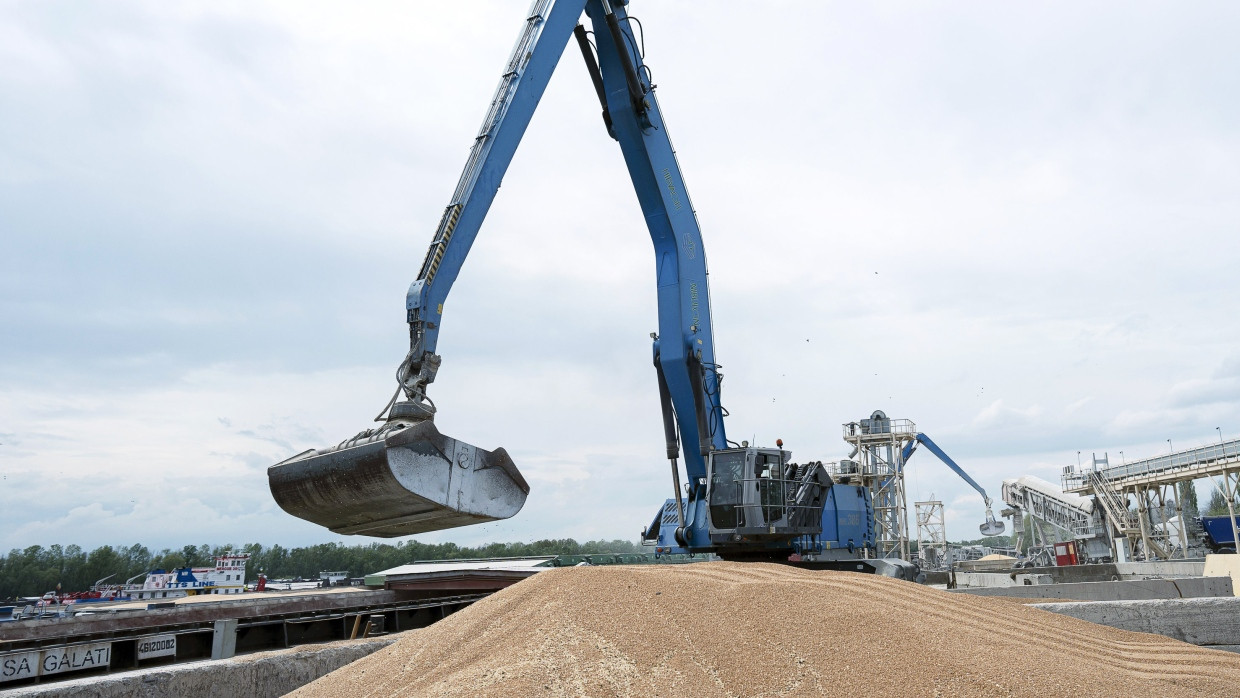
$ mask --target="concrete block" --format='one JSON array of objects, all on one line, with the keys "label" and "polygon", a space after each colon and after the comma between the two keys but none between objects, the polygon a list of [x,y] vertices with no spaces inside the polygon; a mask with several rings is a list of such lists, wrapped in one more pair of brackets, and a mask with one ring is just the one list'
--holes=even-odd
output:
[{"label": "concrete block", "polygon": [[214,621],[213,641],[211,659],[215,660],[232,658],[235,654],[238,619],[227,619]]},{"label": "concrete block", "polygon": [[1037,585],[1054,584],[1055,580],[1053,576],[1048,574],[1016,574],[1014,580],[1016,586],[1026,586]]},{"label": "concrete block", "polygon": [[1199,577],[1203,575],[1204,561],[1198,558],[1197,560],[1175,560],[1120,563],[1115,563],[1116,570],[1122,579],[1136,579],[1160,577]]},{"label": "concrete block", "polygon": [[1240,645],[1240,598],[1231,596],[1218,598],[1198,598],[1155,600],[1036,604],[1035,608],[1121,629],[1157,634],[1199,645]]},{"label": "concrete block", "polygon": [[1032,582],[1027,585],[958,588],[950,591],[975,595],[1024,598],[1063,599],[1075,601],[1104,601],[1170,599],[1209,597],[1234,597],[1230,577],[1207,578],[1199,577],[1186,579],[1159,579],[1107,582],[1090,582],[1050,584]]},{"label": "concrete block", "polygon": [[1203,574],[1208,577],[1229,577],[1232,581],[1233,593],[1240,597],[1240,555],[1234,554],[1208,554],[1205,560]]},{"label": "concrete block", "polygon": [[[1010,569],[1005,571],[973,572],[962,567],[956,569],[957,586],[966,586],[959,580],[966,576],[979,577],[987,575],[1000,576],[1022,574],[1044,574],[1053,576],[1056,583],[1113,581],[1163,578],[1201,577],[1205,564],[1203,560],[1176,560],[1129,563],[1092,564],[1058,567],[1045,567]],[[977,583],[969,586],[995,586],[999,583],[985,584]]]},{"label": "concrete block", "polygon": [[1015,585],[1014,575],[1003,573],[990,573],[956,572],[954,577],[957,588],[975,588],[1008,587]]},{"label": "concrete block", "polygon": [[230,659],[195,662],[11,689],[4,691],[4,698],[162,698],[169,696],[216,698],[276,698],[393,643],[400,636],[389,635],[384,637],[295,647],[290,649],[244,655]]}]

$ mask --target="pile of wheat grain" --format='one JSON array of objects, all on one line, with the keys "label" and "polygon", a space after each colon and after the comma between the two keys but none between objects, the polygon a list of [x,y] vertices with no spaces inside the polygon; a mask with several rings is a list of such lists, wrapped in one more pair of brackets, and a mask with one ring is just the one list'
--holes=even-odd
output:
[{"label": "pile of wheat grain", "polygon": [[812,572],[774,564],[702,563],[689,565],[584,567],[549,570],[519,583],[297,691],[298,696],[773,696],[777,695],[976,696],[1235,696],[1240,694],[1240,655],[1200,648],[1164,637],[1123,631],[1045,612],[1003,599],[952,594],[888,578],[840,572]]}]

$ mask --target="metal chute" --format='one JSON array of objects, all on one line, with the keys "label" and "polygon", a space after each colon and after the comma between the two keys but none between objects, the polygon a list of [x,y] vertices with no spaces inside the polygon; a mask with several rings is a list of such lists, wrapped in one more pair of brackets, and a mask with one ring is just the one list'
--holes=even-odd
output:
[{"label": "metal chute", "polygon": [[287,513],[326,527],[336,533],[396,537],[509,518],[521,510],[530,489],[503,447],[490,452],[441,434],[430,419],[404,419],[396,417],[377,430],[369,430],[331,449],[307,451],[268,468],[269,485],[274,499]]}]

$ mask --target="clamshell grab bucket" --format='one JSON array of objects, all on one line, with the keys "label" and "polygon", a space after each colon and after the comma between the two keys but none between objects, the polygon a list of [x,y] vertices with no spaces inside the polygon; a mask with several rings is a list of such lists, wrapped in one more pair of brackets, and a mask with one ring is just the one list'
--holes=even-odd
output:
[{"label": "clamshell grab bucket", "polygon": [[404,536],[508,518],[520,512],[530,488],[504,449],[487,451],[441,434],[430,420],[411,423],[391,423],[372,435],[351,440],[333,449],[307,451],[268,468],[269,487],[278,505],[289,514],[323,526],[337,533],[387,537]]},{"label": "clamshell grab bucket", "polygon": [[992,537],[1002,535],[1006,529],[1003,522],[996,520],[992,512],[988,509],[986,513],[986,521],[979,526],[979,530],[983,536]]}]

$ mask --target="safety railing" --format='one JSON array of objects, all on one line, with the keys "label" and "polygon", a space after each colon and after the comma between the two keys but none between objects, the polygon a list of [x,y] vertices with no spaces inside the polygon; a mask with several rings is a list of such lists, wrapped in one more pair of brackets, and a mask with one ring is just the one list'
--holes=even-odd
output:
[{"label": "safety railing", "polygon": [[885,419],[881,420],[862,420],[866,423],[858,422],[843,423],[843,436],[845,440],[866,436],[891,435],[915,435],[917,431],[915,423],[908,419]]},{"label": "safety railing", "polygon": [[1065,468],[1062,479],[1064,489],[1079,489],[1087,485],[1091,475],[1095,474],[1105,482],[1114,482],[1131,478],[1157,475],[1215,463],[1240,462],[1240,439],[1195,448],[1171,454],[1134,461],[1117,466],[1112,466],[1096,470],[1082,470],[1072,466]]},{"label": "safety railing", "polygon": [[1090,472],[1091,484],[1111,523],[1121,535],[1138,528],[1136,517],[1128,508],[1126,498],[1116,492],[1110,484],[1101,478],[1100,473]]}]

